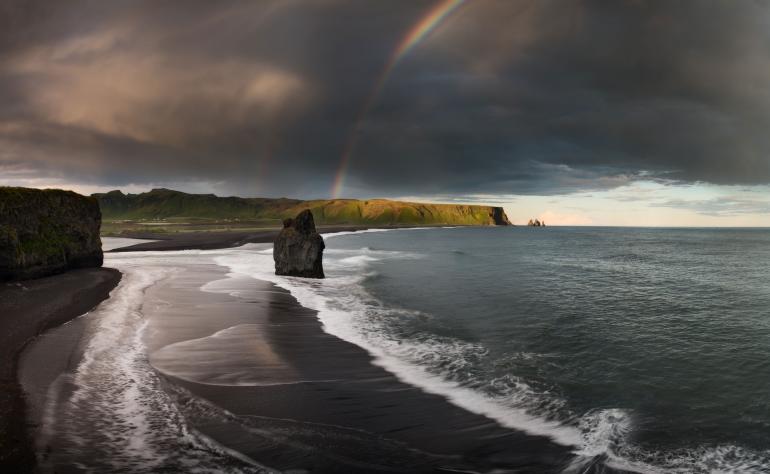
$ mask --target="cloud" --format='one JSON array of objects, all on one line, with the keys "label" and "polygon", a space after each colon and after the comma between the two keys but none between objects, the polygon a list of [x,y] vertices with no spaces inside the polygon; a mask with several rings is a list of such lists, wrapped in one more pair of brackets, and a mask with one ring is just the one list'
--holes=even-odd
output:
[{"label": "cloud", "polygon": [[[196,189],[206,182],[226,194],[327,197],[351,133],[358,133],[345,184],[345,195],[415,196],[554,195],[614,189],[642,180],[681,184],[760,185],[770,183],[770,50],[770,3],[685,0],[681,2],[628,1],[482,0],[465,3],[397,65],[359,128],[359,115],[399,41],[436,2],[428,0],[410,2],[304,1],[222,2],[82,1],[59,3],[7,0],[0,9],[0,170],[25,169],[39,178],[98,186],[122,186],[174,182]],[[0,182],[12,179],[5,171]]]},{"label": "cloud", "polygon": [[759,198],[753,198],[737,196],[727,196],[723,197],[696,200],[678,199],[670,199],[662,202],[652,203],[652,207],[657,207],[679,209],[688,209],[702,215],[718,217],[728,216],[770,214],[770,200]]},{"label": "cloud", "polygon": [[247,124],[285,123],[288,116],[302,108],[312,97],[312,86],[296,74],[253,60],[228,57],[201,57],[193,53],[171,55],[164,51],[157,52],[132,40],[141,34],[134,28],[121,24],[106,24],[102,29],[64,41],[37,46],[17,55],[6,63],[4,69],[8,75],[20,78],[17,92],[27,107],[28,112],[39,120],[58,125],[78,127],[116,137],[128,138],[147,143],[173,146],[181,149],[208,146],[215,148],[220,140],[232,139],[231,135],[242,131]]}]

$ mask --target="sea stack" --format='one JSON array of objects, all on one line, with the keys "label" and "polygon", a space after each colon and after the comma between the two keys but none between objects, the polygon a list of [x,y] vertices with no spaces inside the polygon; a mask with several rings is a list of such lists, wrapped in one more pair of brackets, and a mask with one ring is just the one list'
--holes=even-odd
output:
[{"label": "sea stack", "polygon": [[325,245],[323,239],[316,230],[313,215],[310,210],[304,210],[293,219],[289,218],[284,220],[282,229],[275,241],[273,253],[275,264],[275,275],[293,276],[309,278],[324,278],[322,262],[322,256]]},{"label": "sea stack", "polygon": [[545,226],[545,222],[543,221],[542,223],[540,220],[536,219],[530,219],[527,225],[533,227],[538,227]]},{"label": "sea stack", "polygon": [[0,281],[42,277],[75,268],[98,267],[103,263],[100,235],[101,214],[97,199],[80,195],[70,191],[33,189],[14,187],[0,187]]}]

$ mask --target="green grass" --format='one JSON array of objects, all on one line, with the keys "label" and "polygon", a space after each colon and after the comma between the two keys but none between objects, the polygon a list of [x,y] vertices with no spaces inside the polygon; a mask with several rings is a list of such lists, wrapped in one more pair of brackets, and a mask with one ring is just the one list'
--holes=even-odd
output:
[{"label": "green grass", "polygon": [[380,199],[364,200],[341,199],[304,201],[289,199],[244,198],[188,194],[159,188],[147,193],[126,195],[118,191],[93,195],[99,200],[103,216],[106,221],[131,221],[138,224],[145,222],[160,222],[168,225],[157,227],[170,232],[177,225],[174,221],[190,226],[205,220],[207,228],[213,223],[218,223],[223,227],[241,227],[246,223],[258,227],[274,225],[283,219],[295,216],[304,209],[311,209],[318,225],[495,225],[492,206],[412,203]]}]

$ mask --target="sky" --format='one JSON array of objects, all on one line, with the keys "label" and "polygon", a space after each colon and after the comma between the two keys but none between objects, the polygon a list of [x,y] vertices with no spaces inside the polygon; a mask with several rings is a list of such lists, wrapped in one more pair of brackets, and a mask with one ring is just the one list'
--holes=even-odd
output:
[{"label": "sky", "polygon": [[309,198],[390,198],[503,205],[515,224],[536,216],[551,224],[580,225],[711,226],[770,226],[770,3],[762,0],[647,1],[643,0],[318,0],[200,1],[0,0],[0,185],[65,188],[87,193],[118,189],[136,193],[159,187],[224,195]]}]

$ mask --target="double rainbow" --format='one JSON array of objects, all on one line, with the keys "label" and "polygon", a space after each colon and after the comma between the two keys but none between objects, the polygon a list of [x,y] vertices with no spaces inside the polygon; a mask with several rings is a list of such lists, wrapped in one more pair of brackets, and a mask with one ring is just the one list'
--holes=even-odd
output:
[{"label": "double rainbow", "polygon": [[418,44],[424,39],[452,13],[462,5],[466,0],[442,0],[436,5],[412,27],[393,52],[357,117],[344,149],[331,191],[332,198],[338,198],[341,193],[350,160],[355,148],[358,136],[370,110],[375,103],[390,75],[400,61],[404,57]]}]

